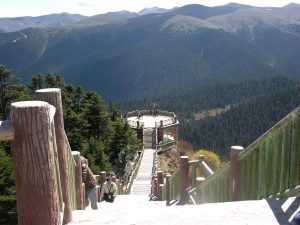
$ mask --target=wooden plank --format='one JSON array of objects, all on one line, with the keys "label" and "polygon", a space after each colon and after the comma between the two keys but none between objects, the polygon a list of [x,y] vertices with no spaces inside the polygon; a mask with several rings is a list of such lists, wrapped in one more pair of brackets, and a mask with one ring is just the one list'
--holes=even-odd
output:
[{"label": "wooden plank", "polygon": [[274,171],[272,167],[273,162],[273,140],[272,140],[274,136],[273,135],[267,140],[266,147],[266,174],[265,191],[265,196],[268,196],[273,194],[272,191],[272,178]]},{"label": "wooden plank", "polygon": [[277,168],[277,174],[276,183],[277,188],[276,190],[278,194],[280,192],[281,178],[282,169],[281,165],[282,165],[283,144],[284,132],[284,128],[282,128],[281,130],[280,128],[278,139],[278,147]]},{"label": "wooden plank", "polygon": [[259,193],[258,195],[259,185],[258,187],[259,183],[259,147],[255,148],[252,155],[253,155],[252,162],[252,181],[252,185],[251,183],[252,189],[252,193],[251,198],[254,199],[259,199]]},{"label": "wooden plank", "polygon": [[282,192],[288,189],[288,170],[289,164],[288,159],[289,161],[290,140],[290,126],[286,126],[284,129],[283,133],[282,152],[281,159],[282,157],[281,165],[280,184],[280,192]]},{"label": "wooden plank", "polygon": [[299,118],[297,117],[293,124],[292,129],[293,127],[292,137],[291,156],[291,161],[290,180],[290,184],[289,188],[292,188],[299,184],[299,167],[300,151],[299,140],[300,142],[299,131]]},{"label": "wooden plank", "polygon": [[281,131],[279,129],[274,135],[274,137],[273,154],[272,170],[274,171],[272,174],[271,193],[272,195],[276,194],[279,190],[279,182],[277,181],[280,181],[280,168],[278,170],[278,167],[280,167],[280,162],[281,151],[280,144],[281,146],[280,135]]},{"label": "wooden plank", "polygon": [[225,174],[226,178],[225,182],[226,188],[225,201],[229,201],[230,199],[230,175],[229,170],[230,172],[229,168],[227,171],[226,169],[226,176]]},{"label": "wooden plank", "polygon": [[265,182],[266,178],[265,171],[265,167],[266,143],[264,142],[259,145],[259,173],[258,188],[258,198],[260,199],[264,197],[265,197]]},{"label": "wooden plank", "polygon": [[247,180],[248,176],[247,172],[248,174],[247,167],[247,158],[250,156],[248,155],[249,156],[242,158],[244,159],[240,159],[241,169],[241,187],[240,200],[244,200],[247,199],[247,190],[248,182]]}]

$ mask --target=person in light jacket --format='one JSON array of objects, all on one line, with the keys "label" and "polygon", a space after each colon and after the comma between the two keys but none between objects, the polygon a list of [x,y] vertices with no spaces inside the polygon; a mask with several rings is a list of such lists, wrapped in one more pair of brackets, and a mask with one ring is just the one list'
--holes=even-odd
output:
[{"label": "person in light jacket", "polygon": [[104,183],[102,188],[101,191],[101,200],[103,201],[105,200],[107,202],[114,202],[114,200],[116,196],[117,192],[117,188],[116,184],[112,181],[112,176],[111,178],[110,176],[106,178],[106,182]]}]

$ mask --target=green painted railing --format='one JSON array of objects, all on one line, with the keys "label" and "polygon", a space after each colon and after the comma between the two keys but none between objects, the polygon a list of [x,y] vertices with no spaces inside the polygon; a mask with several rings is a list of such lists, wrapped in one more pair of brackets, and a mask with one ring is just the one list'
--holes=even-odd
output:
[{"label": "green painted railing", "polygon": [[[241,175],[240,200],[255,200],[270,197],[281,197],[294,196],[299,194],[300,184],[299,172],[300,168],[300,109],[299,107],[292,112],[244,150],[238,157],[238,163],[241,168]],[[201,202],[221,202],[230,200],[231,184],[231,165],[229,163],[213,175],[209,177],[198,187],[201,192]]]},{"label": "green painted railing", "polygon": [[241,153],[239,159],[242,169],[242,173],[241,200],[254,199],[259,199],[274,196],[281,197],[290,195],[300,183],[299,175],[300,143],[300,109],[299,107],[292,112],[256,141],[246,148],[244,152]]},{"label": "green painted railing", "polygon": [[225,202],[230,200],[230,180],[231,176],[230,171],[230,163],[228,163],[225,165],[220,169],[216,171],[213,175],[206,178],[205,182],[198,187],[199,188],[201,193],[201,197],[200,201],[201,203],[220,202]]},{"label": "green painted railing", "polygon": [[[55,168],[56,180],[57,192],[58,200],[60,211],[61,212],[63,212],[63,199],[62,195],[61,180],[60,176],[59,161],[58,157],[57,148],[56,140],[57,139],[53,138],[53,148],[54,152]],[[53,119],[51,126],[51,130],[53,137],[56,137],[55,132],[55,128],[54,121]]]},{"label": "green painted railing", "polygon": [[[178,200],[180,195],[180,167],[176,169],[170,178],[170,199],[173,200]],[[163,192],[164,193],[163,196],[165,196],[165,186],[167,185],[164,185]],[[162,199],[165,200],[165,198]]]},{"label": "green painted railing", "polygon": [[[65,133],[65,140],[67,144],[67,150],[66,148],[67,156],[67,162],[69,178],[68,182],[69,184],[69,190],[72,210],[77,210],[76,188],[75,183],[75,168],[76,164],[72,155],[71,149],[66,135]],[[59,168],[59,164],[56,141],[54,137],[53,145],[54,149],[55,164],[56,178],[56,179],[58,199],[59,203],[60,211],[63,212],[63,201],[61,184],[61,180]],[[53,122],[52,127],[53,138],[54,136],[55,138],[55,127]]]},{"label": "green painted railing", "polygon": [[72,210],[76,210],[78,209],[77,206],[76,190],[75,177],[75,168],[76,164],[74,159],[72,155],[71,146],[70,148],[69,142],[65,133],[65,140],[67,144],[67,156],[69,180],[68,179],[69,187],[69,191],[70,195],[71,203]]}]

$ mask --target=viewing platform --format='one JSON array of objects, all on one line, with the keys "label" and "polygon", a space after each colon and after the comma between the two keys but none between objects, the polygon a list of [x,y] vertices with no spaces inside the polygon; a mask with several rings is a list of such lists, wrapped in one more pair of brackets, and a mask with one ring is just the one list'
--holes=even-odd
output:
[{"label": "viewing platform", "polygon": [[131,128],[135,130],[139,139],[143,141],[145,148],[151,148],[162,149],[167,147],[173,145],[178,138],[178,130],[179,122],[174,112],[170,112],[158,110],[137,110],[128,113],[126,117],[128,123]]}]

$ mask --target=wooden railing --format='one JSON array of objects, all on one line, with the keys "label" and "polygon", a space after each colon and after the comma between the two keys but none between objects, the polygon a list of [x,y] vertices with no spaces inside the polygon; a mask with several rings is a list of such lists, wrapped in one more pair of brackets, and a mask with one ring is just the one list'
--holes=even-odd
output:
[{"label": "wooden railing", "polygon": [[144,152],[144,148],[143,148],[140,154],[138,159],[135,163],[134,168],[130,175],[128,182],[127,182],[125,190],[123,188],[123,194],[130,194],[133,182],[136,177],[142,160]]},{"label": "wooden railing", "polygon": [[188,190],[189,189],[197,185],[198,181],[202,181],[202,176],[200,180],[197,179],[197,175],[205,176],[205,174],[213,175],[213,171],[209,167],[204,161],[204,156],[200,156],[200,160],[195,160],[189,161],[187,156],[182,156],[180,159],[180,166],[170,175],[165,173],[165,182],[161,179],[159,179],[160,174],[162,174],[162,171],[157,171],[157,179],[155,179],[154,188],[156,194],[159,200],[166,200],[168,205],[172,201],[179,201],[179,204],[185,204],[189,201]]},{"label": "wooden railing", "polygon": [[177,199],[180,203],[184,204],[188,202],[187,197],[188,192],[192,186],[197,193],[197,203],[222,202],[244,200],[256,200],[264,198],[273,197],[278,198],[296,196],[300,194],[300,106],[292,112],[244,150],[241,146],[232,146],[231,151],[230,162],[225,164],[222,168],[213,173],[202,159],[198,160],[189,161],[187,166],[186,156],[181,157],[180,167],[175,171],[169,179],[170,190],[168,190],[167,185],[162,183],[157,184],[157,192],[159,199],[168,201]]},{"label": "wooden railing", "polygon": [[[299,173],[300,165],[299,161],[300,155],[300,109],[299,107],[292,112],[244,150],[237,154],[236,163],[232,161],[218,171],[199,186],[203,197],[202,202],[216,202],[234,200],[253,200],[271,197],[284,197],[295,196],[299,194],[300,184]],[[237,179],[237,185],[234,191],[232,179]]]}]

